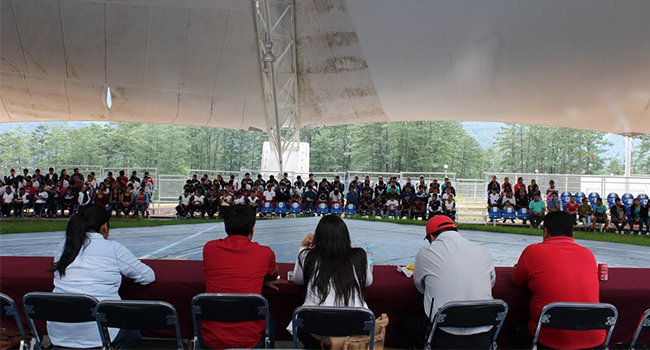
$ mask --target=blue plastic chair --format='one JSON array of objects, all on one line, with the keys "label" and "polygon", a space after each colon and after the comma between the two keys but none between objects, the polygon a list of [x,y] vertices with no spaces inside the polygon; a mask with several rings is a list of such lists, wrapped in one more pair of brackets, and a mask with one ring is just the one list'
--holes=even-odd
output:
[{"label": "blue plastic chair", "polygon": [[353,204],[347,204],[345,210],[345,215],[356,215],[357,213],[357,209],[355,205]]},{"label": "blue plastic chair", "polygon": [[343,213],[343,209],[342,205],[338,203],[333,203],[335,204],[332,204],[330,211],[331,214],[336,215],[340,215]]},{"label": "blue plastic chair", "polygon": [[643,193],[642,193],[637,196],[637,197],[640,201],[643,206],[647,206],[649,200],[649,196],[647,194]]},{"label": "blue plastic chair", "polygon": [[500,208],[496,207],[490,207],[489,210],[489,218],[492,220],[497,220],[502,218],[502,213]]},{"label": "blue plastic chair", "polygon": [[316,213],[319,215],[324,215],[329,213],[329,209],[327,205],[328,204],[322,203],[318,205]]},{"label": "blue plastic chair", "polygon": [[298,202],[294,202],[290,205],[289,212],[291,214],[301,214],[302,210],[301,206]]},{"label": "blue plastic chair", "polygon": [[572,195],[572,193],[568,191],[567,191],[560,193],[560,199],[563,205],[567,204],[569,201]]},{"label": "blue plastic chair", "polygon": [[274,210],[272,203],[268,202],[264,202],[266,203],[263,203],[261,211],[262,214],[272,214]]},{"label": "blue plastic chair", "polygon": [[587,197],[586,196],[583,192],[578,191],[580,192],[576,192],[574,195],[576,198],[576,202],[578,203],[582,203],[582,199]]},{"label": "blue plastic chair", "polygon": [[607,197],[608,206],[610,207],[615,204],[615,199],[619,197],[617,193],[611,192],[613,193],[609,193]]},{"label": "blue plastic chair", "polygon": [[512,220],[516,219],[516,212],[513,207],[507,206],[503,211],[503,218],[507,220]]},{"label": "blue plastic chair", "polygon": [[589,201],[592,206],[596,204],[596,200],[601,197],[600,196],[597,192],[591,192],[588,196]]},{"label": "blue plastic chair", "polygon": [[285,203],[283,202],[278,202],[277,204],[276,202],[275,212],[276,214],[283,215],[287,214],[287,207]]},{"label": "blue plastic chair", "polygon": [[517,218],[521,220],[528,220],[530,216],[530,211],[526,208],[520,208],[516,213]]},{"label": "blue plastic chair", "polygon": [[629,193],[625,193],[624,195],[623,193],[622,199],[623,205],[627,208],[631,207],[633,205],[634,199],[635,199],[633,195]]}]

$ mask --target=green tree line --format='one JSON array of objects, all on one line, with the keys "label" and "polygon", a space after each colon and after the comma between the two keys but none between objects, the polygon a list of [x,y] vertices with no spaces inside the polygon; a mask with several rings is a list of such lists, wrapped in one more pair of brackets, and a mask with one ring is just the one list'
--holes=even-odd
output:
[{"label": "green tree line", "polygon": [[[583,174],[623,174],[622,160],[604,158],[601,153],[612,145],[606,140],[605,133],[553,127],[514,124],[502,127],[491,149],[483,149],[474,138],[467,133],[460,122],[448,121],[419,121],[361,124],[301,129],[301,141],[311,143],[310,166],[311,171],[442,172],[445,164],[460,178],[483,178],[483,171],[498,172],[531,172]],[[100,165],[108,167],[157,167],[160,174],[183,174],[189,169],[238,170],[242,168],[259,169],[263,142],[269,137],[264,133],[224,129],[136,123],[90,123],[77,127],[62,125],[40,125],[29,130],[18,127],[0,134],[0,164],[4,166],[66,164]],[[650,174],[650,135],[640,136],[633,156],[634,172],[638,174]]]}]

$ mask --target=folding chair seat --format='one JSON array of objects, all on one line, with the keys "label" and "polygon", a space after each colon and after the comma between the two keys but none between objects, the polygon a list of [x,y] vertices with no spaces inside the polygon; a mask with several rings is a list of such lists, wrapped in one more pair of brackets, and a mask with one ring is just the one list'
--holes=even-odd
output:
[{"label": "folding chair seat", "polygon": [[340,203],[333,203],[331,207],[330,213],[334,215],[340,215],[343,213],[343,209]]},{"label": "folding chair seat", "polygon": [[297,202],[295,202],[290,205],[289,212],[291,214],[300,214],[302,211],[301,205]]},{"label": "folding chair seat", "polygon": [[634,349],[637,344],[637,342],[642,331],[643,332],[650,332],[650,309],[646,309],[639,320],[639,321],[634,334],[632,341],[630,345],[630,350]]},{"label": "folding chair seat", "polygon": [[375,325],[375,316],[371,311],[365,308],[351,307],[329,307],[301,306],[294,311],[292,318],[292,322],[293,344],[294,348],[298,348],[298,332],[302,330],[307,333],[332,337],[342,337],[360,335],[370,335],[370,341],[369,350],[373,350],[374,345]]},{"label": "folding chair seat", "polygon": [[29,342],[26,336],[23,326],[19,311],[13,299],[6,294],[0,293],[0,323],[0,328],[8,328],[5,323],[5,321],[15,322],[15,325],[21,338],[21,342],[19,348],[21,350],[25,348],[29,347]]},{"label": "folding chair seat", "polygon": [[[41,348],[41,340],[34,320],[70,323],[91,322],[96,320],[93,315],[93,311],[98,302],[94,297],[82,294],[52,293],[50,292],[31,292],[24,295],[23,300],[24,311],[33,336],[34,346],[37,350]],[[101,339],[101,336],[98,330],[97,337]]]},{"label": "folding chair seat", "polygon": [[[487,326],[493,327],[490,331],[492,336],[491,340],[479,346],[486,349],[496,349],[496,340],[504,321],[508,311],[508,305],[502,300],[496,299],[494,300],[464,301],[454,302],[450,302],[442,306],[438,311],[432,321],[432,327],[425,344],[425,349],[431,349],[432,343],[435,343],[436,331],[440,327],[469,328]],[[445,347],[444,343],[438,345]]]},{"label": "folding chair seat", "polygon": [[224,322],[236,322],[245,321],[264,320],[266,326],[264,334],[264,340],[265,348],[270,348],[270,331],[269,327],[270,321],[269,306],[267,301],[263,296],[256,294],[227,294],[203,293],[195,296],[192,301],[192,311],[194,331],[194,345],[193,349],[198,350],[203,340],[202,336],[200,332],[201,321],[206,320]]},{"label": "folding chair seat", "polygon": [[106,300],[98,303],[95,309],[95,319],[99,328],[104,348],[109,350],[112,349],[110,338],[108,335],[108,327],[115,328],[137,330],[167,329],[176,331],[176,339],[143,339],[130,342],[119,348],[122,349],[183,349],[183,345],[181,337],[177,313],[173,306],[168,303],[160,301],[112,300]]},{"label": "folding chair seat", "polygon": [[579,331],[590,330],[607,330],[607,335],[605,341],[602,346],[607,349],[618,315],[618,311],[613,305],[605,303],[570,303],[559,302],[548,304],[541,309],[533,341],[533,350],[536,350],[541,328],[548,328]]},{"label": "folding chair seat", "polygon": [[324,203],[320,203],[317,208],[317,209],[316,213],[320,215],[323,214],[328,214],[329,212],[329,207]]},{"label": "folding chair seat", "polygon": [[356,215],[357,213],[357,207],[353,204],[347,204],[345,210],[345,215]]}]

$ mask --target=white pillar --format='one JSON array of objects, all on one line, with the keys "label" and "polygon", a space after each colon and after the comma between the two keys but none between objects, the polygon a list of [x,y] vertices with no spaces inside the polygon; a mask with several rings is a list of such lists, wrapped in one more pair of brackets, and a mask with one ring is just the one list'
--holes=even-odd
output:
[{"label": "white pillar", "polygon": [[631,137],[629,136],[625,136],[625,171],[624,175],[628,178],[631,174],[631,166],[632,150],[632,146]]}]

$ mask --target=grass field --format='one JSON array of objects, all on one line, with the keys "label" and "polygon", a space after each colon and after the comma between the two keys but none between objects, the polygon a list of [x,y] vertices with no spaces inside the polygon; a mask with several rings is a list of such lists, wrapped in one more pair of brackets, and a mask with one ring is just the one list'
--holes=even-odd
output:
[{"label": "grass field", "polygon": [[[4,219],[0,220],[0,234],[58,231],[65,231],[67,223],[66,219]],[[110,222],[112,228],[145,227],[220,222],[220,219],[164,219],[112,218]],[[650,236],[645,235],[641,236],[629,234],[624,235],[613,233],[576,231],[574,237],[578,239],[629,244],[644,246],[650,246]],[[459,229],[527,235],[542,236],[542,231],[526,227],[502,225],[466,224],[458,224]],[[425,226],[427,221],[404,219],[382,219],[366,217],[351,216],[347,219],[388,222],[392,223]],[[265,221],[270,218],[260,218]]]}]

